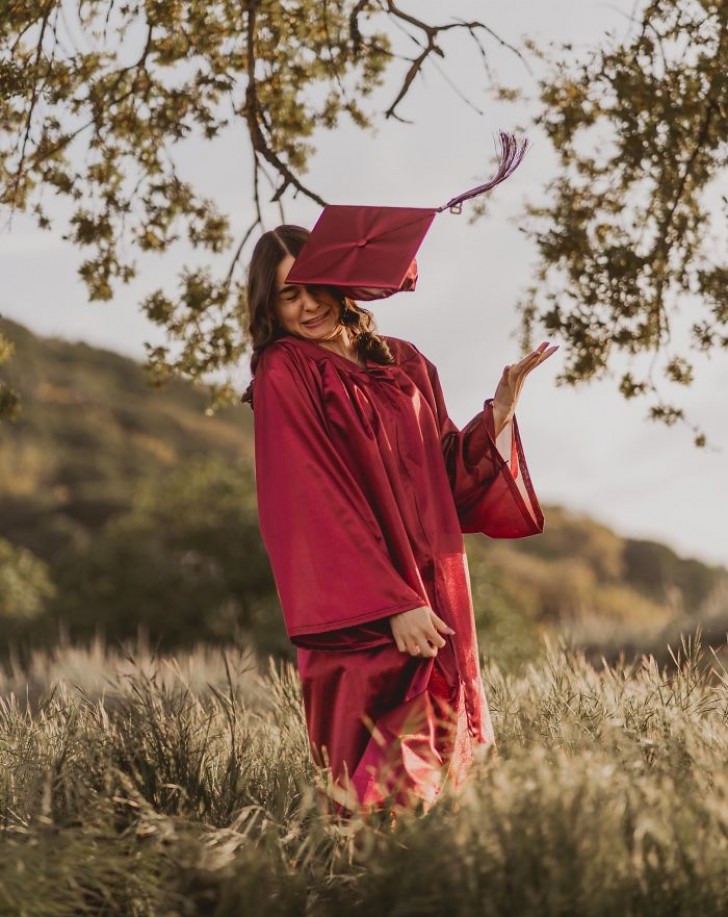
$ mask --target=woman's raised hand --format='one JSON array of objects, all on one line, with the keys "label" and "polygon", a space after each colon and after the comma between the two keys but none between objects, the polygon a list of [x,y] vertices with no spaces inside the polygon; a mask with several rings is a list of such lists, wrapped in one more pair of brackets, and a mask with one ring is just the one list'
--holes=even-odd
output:
[{"label": "woman's raised hand", "polygon": [[515,413],[516,407],[526,376],[534,369],[548,358],[558,349],[558,345],[549,346],[549,341],[542,343],[533,351],[525,356],[517,363],[505,366],[494,396],[494,409],[500,416],[501,426],[505,426]]},{"label": "woman's raised hand", "polygon": [[432,657],[437,655],[438,648],[446,645],[441,633],[452,634],[456,632],[428,606],[424,606],[390,616],[391,627],[399,652],[407,652],[415,656]]}]

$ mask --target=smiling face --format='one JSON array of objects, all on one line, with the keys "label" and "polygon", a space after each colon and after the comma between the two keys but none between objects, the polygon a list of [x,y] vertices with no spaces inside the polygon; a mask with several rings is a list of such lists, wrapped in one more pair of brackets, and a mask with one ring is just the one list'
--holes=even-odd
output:
[{"label": "smiling face", "polygon": [[274,309],[280,325],[283,330],[296,336],[318,342],[335,338],[341,333],[343,326],[339,320],[341,306],[335,296],[325,287],[296,284],[286,284],[285,280],[295,260],[293,256],[287,254],[279,263],[276,274],[276,295]]}]

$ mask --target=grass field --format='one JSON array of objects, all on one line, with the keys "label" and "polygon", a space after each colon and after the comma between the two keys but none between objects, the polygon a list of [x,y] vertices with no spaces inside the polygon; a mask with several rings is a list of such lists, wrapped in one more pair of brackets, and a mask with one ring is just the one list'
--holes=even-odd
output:
[{"label": "grass field", "polygon": [[724,917],[728,912],[728,675],[696,630],[661,671],[650,656],[597,671],[568,642],[548,643],[543,657],[514,676],[489,663],[483,672],[498,741],[498,754],[478,764],[460,796],[446,792],[428,814],[339,825],[318,813],[296,672],[288,663],[257,671],[248,652],[204,649],[173,659],[154,659],[142,646],[123,654],[97,644],[86,650],[61,646],[54,657],[36,656],[29,671],[7,670],[0,678],[0,914],[45,917],[61,915],[213,915],[219,917],[246,915],[442,915],[624,917]]}]

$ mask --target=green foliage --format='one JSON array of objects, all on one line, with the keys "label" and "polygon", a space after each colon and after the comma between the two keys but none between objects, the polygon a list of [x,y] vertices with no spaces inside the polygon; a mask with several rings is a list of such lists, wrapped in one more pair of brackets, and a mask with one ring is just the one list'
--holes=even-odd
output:
[{"label": "green foliage", "polygon": [[24,397],[26,407],[11,438],[3,437],[0,446],[0,535],[45,560],[58,594],[44,597],[43,612],[3,629],[1,649],[5,654],[9,643],[50,645],[57,624],[63,621],[75,638],[102,630],[109,640],[135,634],[138,626],[145,627],[166,646],[182,645],[205,634],[211,640],[231,639],[237,632],[254,630],[260,648],[291,656],[267,559],[260,541],[254,501],[250,412],[240,407],[205,416],[205,394],[179,381],[153,396],[141,367],[132,360],[84,345],[37,338],[19,325],[8,323],[19,356],[11,366],[13,384]]},{"label": "green foliage", "polygon": [[669,546],[650,541],[624,538],[590,518],[560,507],[547,507],[548,525],[541,536],[516,542],[490,541],[479,538],[467,538],[467,544],[470,555],[511,574],[523,585],[541,583],[552,596],[551,612],[556,619],[569,615],[569,602],[578,602],[588,594],[605,593],[617,586],[632,590],[635,603],[642,597],[656,604],[697,611],[726,583],[726,571],[723,567],[707,565],[695,559],[680,558]]},{"label": "green foliage", "polygon": [[487,661],[496,660],[503,669],[509,671],[518,670],[529,661],[536,657],[542,646],[539,627],[540,595],[529,583],[511,575],[509,570],[501,565],[489,563],[470,551],[470,565],[471,585],[478,642],[482,656]]},{"label": "green foliage", "polygon": [[524,539],[519,544],[519,549],[525,553],[549,562],[559,561],[568,557],[581,559],[593,572],[599,582],[621,582],[625,576],[624,552],[625,548],[624,540],[612,530],[590,518],[559,507],[549,507],[547,525],[543,534],[537,538]]},{"label": "green foliage", "polygon": [[109,351],[53,339],[38,338],[21,325],[7,321],[7,333],[16,349],[16,358],[8,365],[8,379],[24,401],[24,408],[11,433],[0,438],[0,535],[22,544],[50,564],[61,552],[96,536],[107,521],[128,510],[142,482],[163,475],[183,460],[213,454],[228,459],[231,464],[252,456],[251,412],[229,407],[214,417],[205,416],[206,392],[177,380],[160,393],[151,388],[140,365],[131,359]]},{"label": "green foliage", "polygon": [[[16,420],[20,412],[20,400],[17,393],[2,379],[0,379],[0,424],[5,420]],[[0,332],[0,366],[7,362],[12,356],[14,352],[14,347],[12,343],[5,335]]]},{"label": "green foliage", "polygon": [[[478,46],[487,65],[480,36],[508,45],[481,22],[457,19],[435,26],[383,0],[297,0],[156,2],[97,0],[26,2],[11,2],[0,20],[0,206],[32,213],[41,227],[50,228],[49,193],[67,204],[66,238],[88,255],[79,268],[91,300],[111,300],[116,286],[136,277],[138,252],[162,254],[180,240],[198,251],[181,273],[177,291],[152,290],[142,301],[143,310],[179,348],[147,345],[150,376],[159,386],[176,374],[197,380],[212,370],[236,365],[245,350],[246,307],[241,255],[262,217],[261,184],[280,202],[286,195],[302,193],[322,204],[322,197],[303,183],[317,131],[334,129],[345,117],[364,130],[374,122],[368,99],[399,58],[407,65],[402,84],[385,116],[393,117],[417,75],[433,55],[444,56],[440,36],[461,32]],[[227,137],[246,138],[251,162],[251,200],[243,219],[251,224],[234,240],[231,215],[204,195],[180,165],[178,153],[189,140],[210,144]],[[211,411],[234,399],[230,380],[209,385]],[[389,32],[415,49],[415,57],[393,49]]]},{"label": "green foliage", "polygon": [[[27,405],[10,436],[0,439],[0,538],[30,551],[44,564],[58,594],[37,593],[37,612],[3,627],[0,652],[7,654],[10,645],[49,646],[61,622],[76,639],[102,632],[109,641],[134,636],[139,628],[169,650],[195,642],[203,635],[217,643],[245,633],[259,651],[293,659],[295,649],[287,639],[268,561],[260,539],[254,497],[251,411],[240,406],[212,417],[205,415],[205,396],[188,383],[177,382],[154,394],[135,361],[87,345],[39,339],[19,325],[7,323],[19,356],[11,365],[12,381]],[[698,621],[704,621],[711,646],[720,643],[728,601],[726,570],[683,559],[664,546],[625,540],[592,520],[550,506],[544,535],[511,543],[467,536],[476,624],[484,657],[517,672],[538,653],[542,635],[569,631],[597,662],[603,652],[613,659],[622,648],[653,652],[668,631],[671,637]]]},{"label": "green foliage", "polygon": [[[626,37],[608,36],[601,46],[585,57],[566,44],[540,84],[540,113],[535,122],[544,128],[558,158],[559,172],[549,186],[550,198],[545,206],[531,206],[529,234],[539,248],[539,276],[522,305],[524,338],[529,339],[537,322],[569,346],[561,381],[570,384],[604,376],[621,352],[631,364],[617,385],[626,398],[645,395],[651,398],[649,417],[671,424],[684,419],[683,409],[663,401],[653,364],[669,384],[690,385],[694,377],[689,350],[706,352],[728,347],[725,246],[717,241],[721,206],[718,181],[726,164],[728,125],[728,8],[723,0],[649,0],[636,10],[632,28]],[[682,340],[683,314],[692,321],[689,340]],[[641,364],[635,357],[653,354],[656,360]],[[705,435],[695,430],[697,445],[705,445]]]},{"label": "green foliage", "polygon": [[629,539],[625,544],[624,551],[625,572],[626,580],[646,593],[661,595],[667,600],[671,600],[686,609],[697,607],[705,603],[723,579],[721,568],[708,566],[693,559],[679,559],[667,546],[650,541]]},{"label": "green foliage", "polygon": [[228,640],[242,630],[265,651],[285,648],[285,635],[269,565],[259,534],[251,468],[214,457],[186,462],[163,477],[147,479],[139,489],[128,512],[109,521],[99,537],[77,549],[64,552],[53,565],[59,594],[48,610],[53,622],[64,621],[73,637],[86,637],[98,629],[109,639],[123,639],[134,635],[140,626],[148,630],[151,639],[165,649],[187,646],[200,640]]},{"label": "green foliage", "polygon": [[[711,567],[693,559],[683,559],[665,545],[623,538],[593,520],[558,507],[547,507],[548,525],[541,537],[514,542],[494,541],[471,536],[465,538],[470,562],[475,614],[483,648],[507,668],[518,668],[528,659],[541,634],[570,633],[577,644],[589,649],[591,659],[598,661],[602,653],[613,660],[620,650],[652,652],[668,633],[672,638],[692,622],[703,621],[712,614],[723,621],[728,610],[728,576],[722,567]],[[719,626],[711,641],[723,641]]]},{"label": "green foliage", "polygon": [[718,658],[703,655],[699,632],[673,654],[674,661],[661,670],[651,657],[597,672],[567,642],[546,645],[539,661],[516,679],[492,663],[483,671],[499,752],[477,764],[460,795],[448,788],[428,814],[405,813],[393,824],[385,817],[338,822],[322,814],[316,802],[327,781],[309,760],[298,676],[289,664],[255,675],[244,654],[199,652],[173,659],[101,653],[37,656],[28,677],[36,688],[27,711],[18,699],[25,697],[23,673],[0,674],[0,826],[0,910],[12,914],[108,913],[112,907],[143,917],[167,913],[314,915],[424,914],[613,917],[663,917],[666,913],[722,917],[728,907],[728,797],[725,693],[728,675]]},{"label": "green foliage", "polygon": [[5,539],[0,538],[0,622],[7,626],[10,620],[29,620],[37,617],[44,610],[47,600],[55,595],[55,588],[49,574],[48,566],[26,549],[16,547]]},{"label": "green foliage", "polygon": [[[375,123],[367,98],[404,62],[406,68],[385,116],[399,118],[398,108],[432,56],[445,57],[444,35],[461,35],[476,43],[490,78],[483,35],[520,54],[482,22],[459,19],[433,25],[389,0],[194,2],[18,1],[0,19],[0,206],[32,213],[41,227],[51,226],[47,191],[68,203],[67,238],[88,255],[79,268],[91,299],[111,299],[117,285],[135,278],[137,252],[163,254],[181,240],[198,251],[180,274],[177,290],[152,289],[140,304],[148,317],[165,330],[170,345],[146,346],[150,380],[159,387],[179,375],[192,380],[237,364],[245,352],[246,308],[241,259],[262,219],[261,186],[269,188],[274,203],[299,193],[324,203],[302,178],[315,149],[316,131],[334,129],[345,116],[364,129]],[[618,389],[625,398],[648,397],[650,418],[670,425],[687,420],[683,408],[664,397],[662,388],[693,383],[693,354],[728,347],[727,275],[718,222],[727,201],[718,192],[728,133],[728,13],[723,0],[645,0],[636,7],[632,30],[624,37],[610,36],[586,54],[564,45],[540,83],[538,123],[552,142],[559,164],[547,204],[530,206],[530,235],[541,254],[537,277],[521,304],[523,336],[527,343],[538,323],[562,341],[567,362],[559,381],[574,384],[603,376],[619,365]],[[250,224],[233,240],[231,217],[179,168],[177,152],[190,138],[209,144],[242,127],[252,156]],[[212,413],[236,398],[230,379],[208,386]],[[18,414],[17,395],[0,379],[0,419]],[[508,100],[519,92],[494,85],[495,96]],[[693,426],[695,445],[706,446],[707,435]],[[532,41],[524,42],[529,53],[539,53]],[[398,46],[412,42],[413,56]]]}]

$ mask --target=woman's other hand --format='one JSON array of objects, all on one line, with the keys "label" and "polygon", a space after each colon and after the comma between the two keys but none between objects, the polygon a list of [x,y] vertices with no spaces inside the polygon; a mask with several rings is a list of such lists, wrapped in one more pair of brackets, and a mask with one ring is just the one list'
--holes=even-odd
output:
[{"label": "woman's other hand", "polygon": [[548,358],[558,349],[558,345],[549,346],[549,342],[543,342],[539,347],[522,358],[519,362],[505,367],[494,396],[493,405],[496,434],[510,421],[515,413],[517,404],[526,376],[534,369]]},{"label": "woman's other hand", "polygon": [[407,652],[414,656],[431,657],[436,656],[439,648],[445,645],[445,641],[441,634],[455,634],[454,630],[448,625],[428,606],[424,606],[390,616],[391,629],[400,652]]}]

